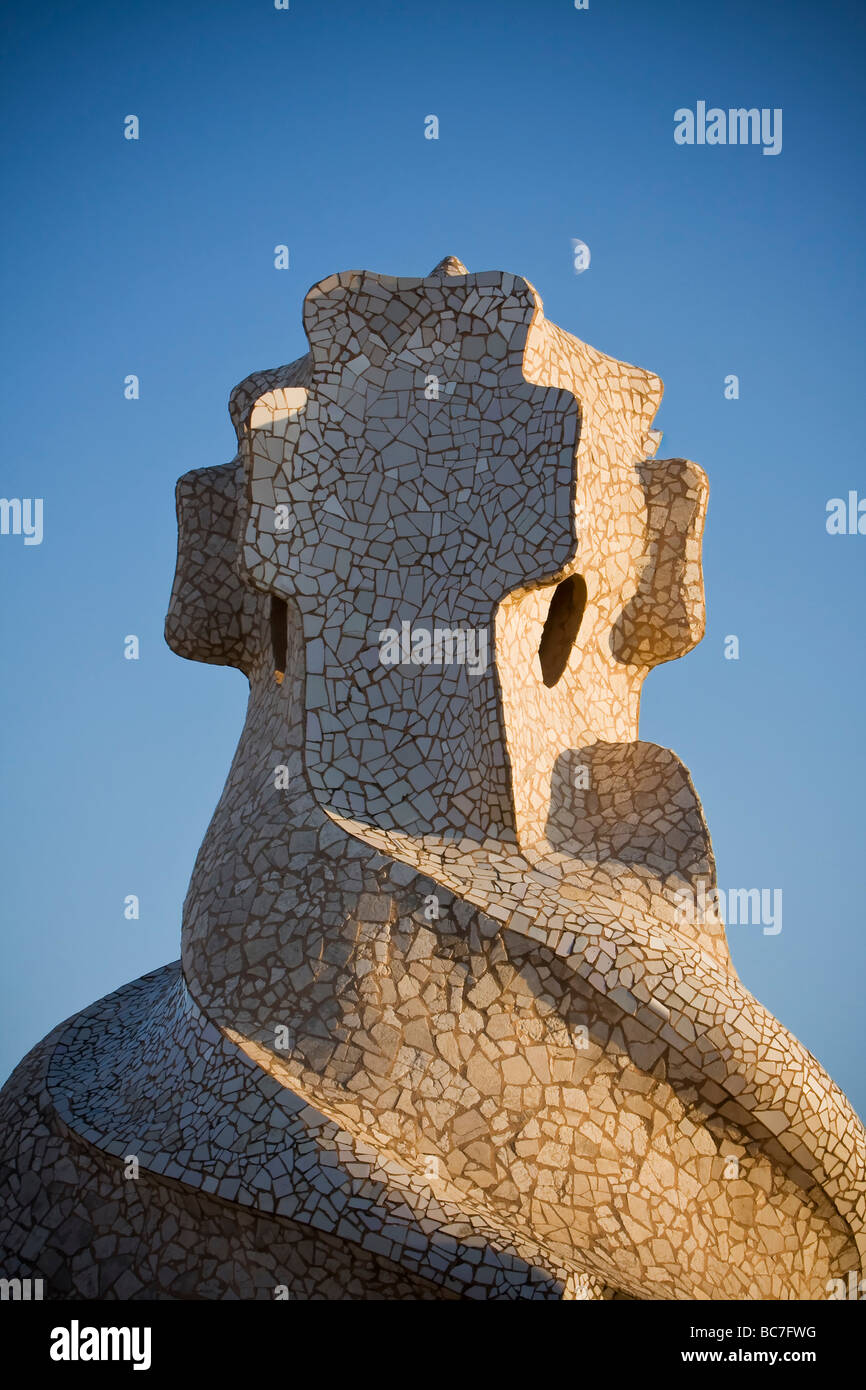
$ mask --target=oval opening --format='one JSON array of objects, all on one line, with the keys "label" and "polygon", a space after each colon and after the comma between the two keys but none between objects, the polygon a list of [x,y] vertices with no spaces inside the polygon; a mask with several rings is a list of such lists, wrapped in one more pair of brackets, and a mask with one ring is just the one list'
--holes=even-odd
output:
[{"label": "oval opening", "polygon": [[582,621],[587,599],[586,583],[582,576],[574,575],[562,581],[555,589],[544,625],[538,652],[544,684],[548,687],[554,687],[564,673]]}]

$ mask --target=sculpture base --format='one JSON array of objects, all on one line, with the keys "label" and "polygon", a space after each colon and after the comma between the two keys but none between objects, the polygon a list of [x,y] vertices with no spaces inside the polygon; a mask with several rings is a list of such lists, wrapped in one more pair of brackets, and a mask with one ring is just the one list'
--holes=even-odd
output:
[{"label": "sculpture base", "polygon": [[568,1300],[606,1297],[598,1282],[576,1271],[557,1268],[542,1251],[514,1246],[476,1216],[468,1217],[399,1165],[368,1148],[257,1068],[196,1008],[176,963],[122,988],[61,1025],[24,1059],[0,1093],[0,1182],[7,1197],[0,1225],[0,1268],[6,1278],[40,1278],[48,1299],[517,1299]]}]

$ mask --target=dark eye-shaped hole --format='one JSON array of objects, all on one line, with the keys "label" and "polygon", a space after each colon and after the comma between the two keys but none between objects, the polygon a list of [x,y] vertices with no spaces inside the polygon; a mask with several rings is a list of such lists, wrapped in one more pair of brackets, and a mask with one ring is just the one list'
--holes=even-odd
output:
[{"label": "dark eye-shaped hole", "polygon": [[288,614],[286,601],[272,595],[270,610],[270,626],[271,642],[274,672],[277,682],[281,684],[286,670],[288,638]]},{"label": "dark eye-shaped hole", "polygon": [[574,575],[562,581],[555,590],[550,605],[539,645],[539,657],[544,684],[548,687],[554,687],[564,673],[582,621],[587,599],[587,587],[582,575]]}]

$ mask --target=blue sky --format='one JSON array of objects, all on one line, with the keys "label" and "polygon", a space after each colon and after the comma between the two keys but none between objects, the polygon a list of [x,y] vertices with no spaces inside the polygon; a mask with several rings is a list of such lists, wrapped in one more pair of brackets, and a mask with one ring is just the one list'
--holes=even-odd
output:
[{"label": "blue sky", "polygon": [[[444,255],[525,275],[540,291],[549,317],[600,349],[658,372],[666,383],[660,456],[689,456],[706,468],[712,488],[705,544],[708,634],[693,655],[651,674],[643,694],[641,736],[674,748],[691,769],[713,833],[721,885],[783,889],[783,932],[731,926],[733,959],[746,984],[819,1058],[863,1113],[866,1109],[862,796],[863,584],[866,537],[826,534],[826,501],[866,487],[859,413],[863,378],[863,12],[853,5],[591,1],[587,12],[564,0],[424,4],[294,0],[286,13],[263,1],[85,4],[8,4],[4,44],[6,241],[3,283],[4,496],[44,498],[44,542],[0,535],[3,593],[4,915],[0,1074],[64,1016],[179,953],[180,909],[197,848],[228,769],[247,699],[242,675],[177,659],[161,638],[175,554],[173,483],[182,471],[228,460],[235,449],[225,401],[236,380],[302,354],[301,301],[311,283],[341,268],[423,275]],[[697,104],[783,109],[783,150],[773,158],[753,146],[676,146],[673,111]],[[572,238],[591,247],[590,270],[573,273]],[[123,660],[125,634],[140,636],[141,660]],[[124,920],[126,894],[141,896],[141,920]],[[275,244],[290,246],[290,270],[273,269]],[[123,140],[123,118],[140,117],[140,141]],[[124,400],[126,374],[140,376],[141,399]],[[439,141],[423,139],[426,115],[439,115]],[[724,659],[727,635],[740,637],[740,660]],[[740,399],[724,399],[727,374],[739,376]]]}]

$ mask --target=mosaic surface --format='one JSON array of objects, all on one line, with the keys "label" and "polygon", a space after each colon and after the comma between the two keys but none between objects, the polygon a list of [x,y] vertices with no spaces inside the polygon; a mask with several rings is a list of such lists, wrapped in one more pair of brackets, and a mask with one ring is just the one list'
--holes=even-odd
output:
[{"label": "mosaic surface", "polygon": [[863,1266],[866,1134],[847,1101],[811,1056],[747,991],[734,972],[718,915],[683,916],[683,896],[716,883],[709,833],[689,774],[674,753],[638,739],[640,687],[652,667],[687,653],[704,632],[700,546],[708,491],[702,470],[684,459],[656,461],[659,378],[599,353],[549,322],[532,285],[504,272],[471,273],[452,257],[419,280],[348,271],[313,286],[303,304],[309,355],[241,382],[229,402],[239,447],[232,463],[189,473],[177,483],[178,560],[165,637],[182,657],[240,668],[251,683],[247,721],[185,899],[181,963],[135,982],[62,1025],[24,1061],[2,1091],[3,1271],[45,1277],[50,1297],[823,1299],[831,1279]]}]

